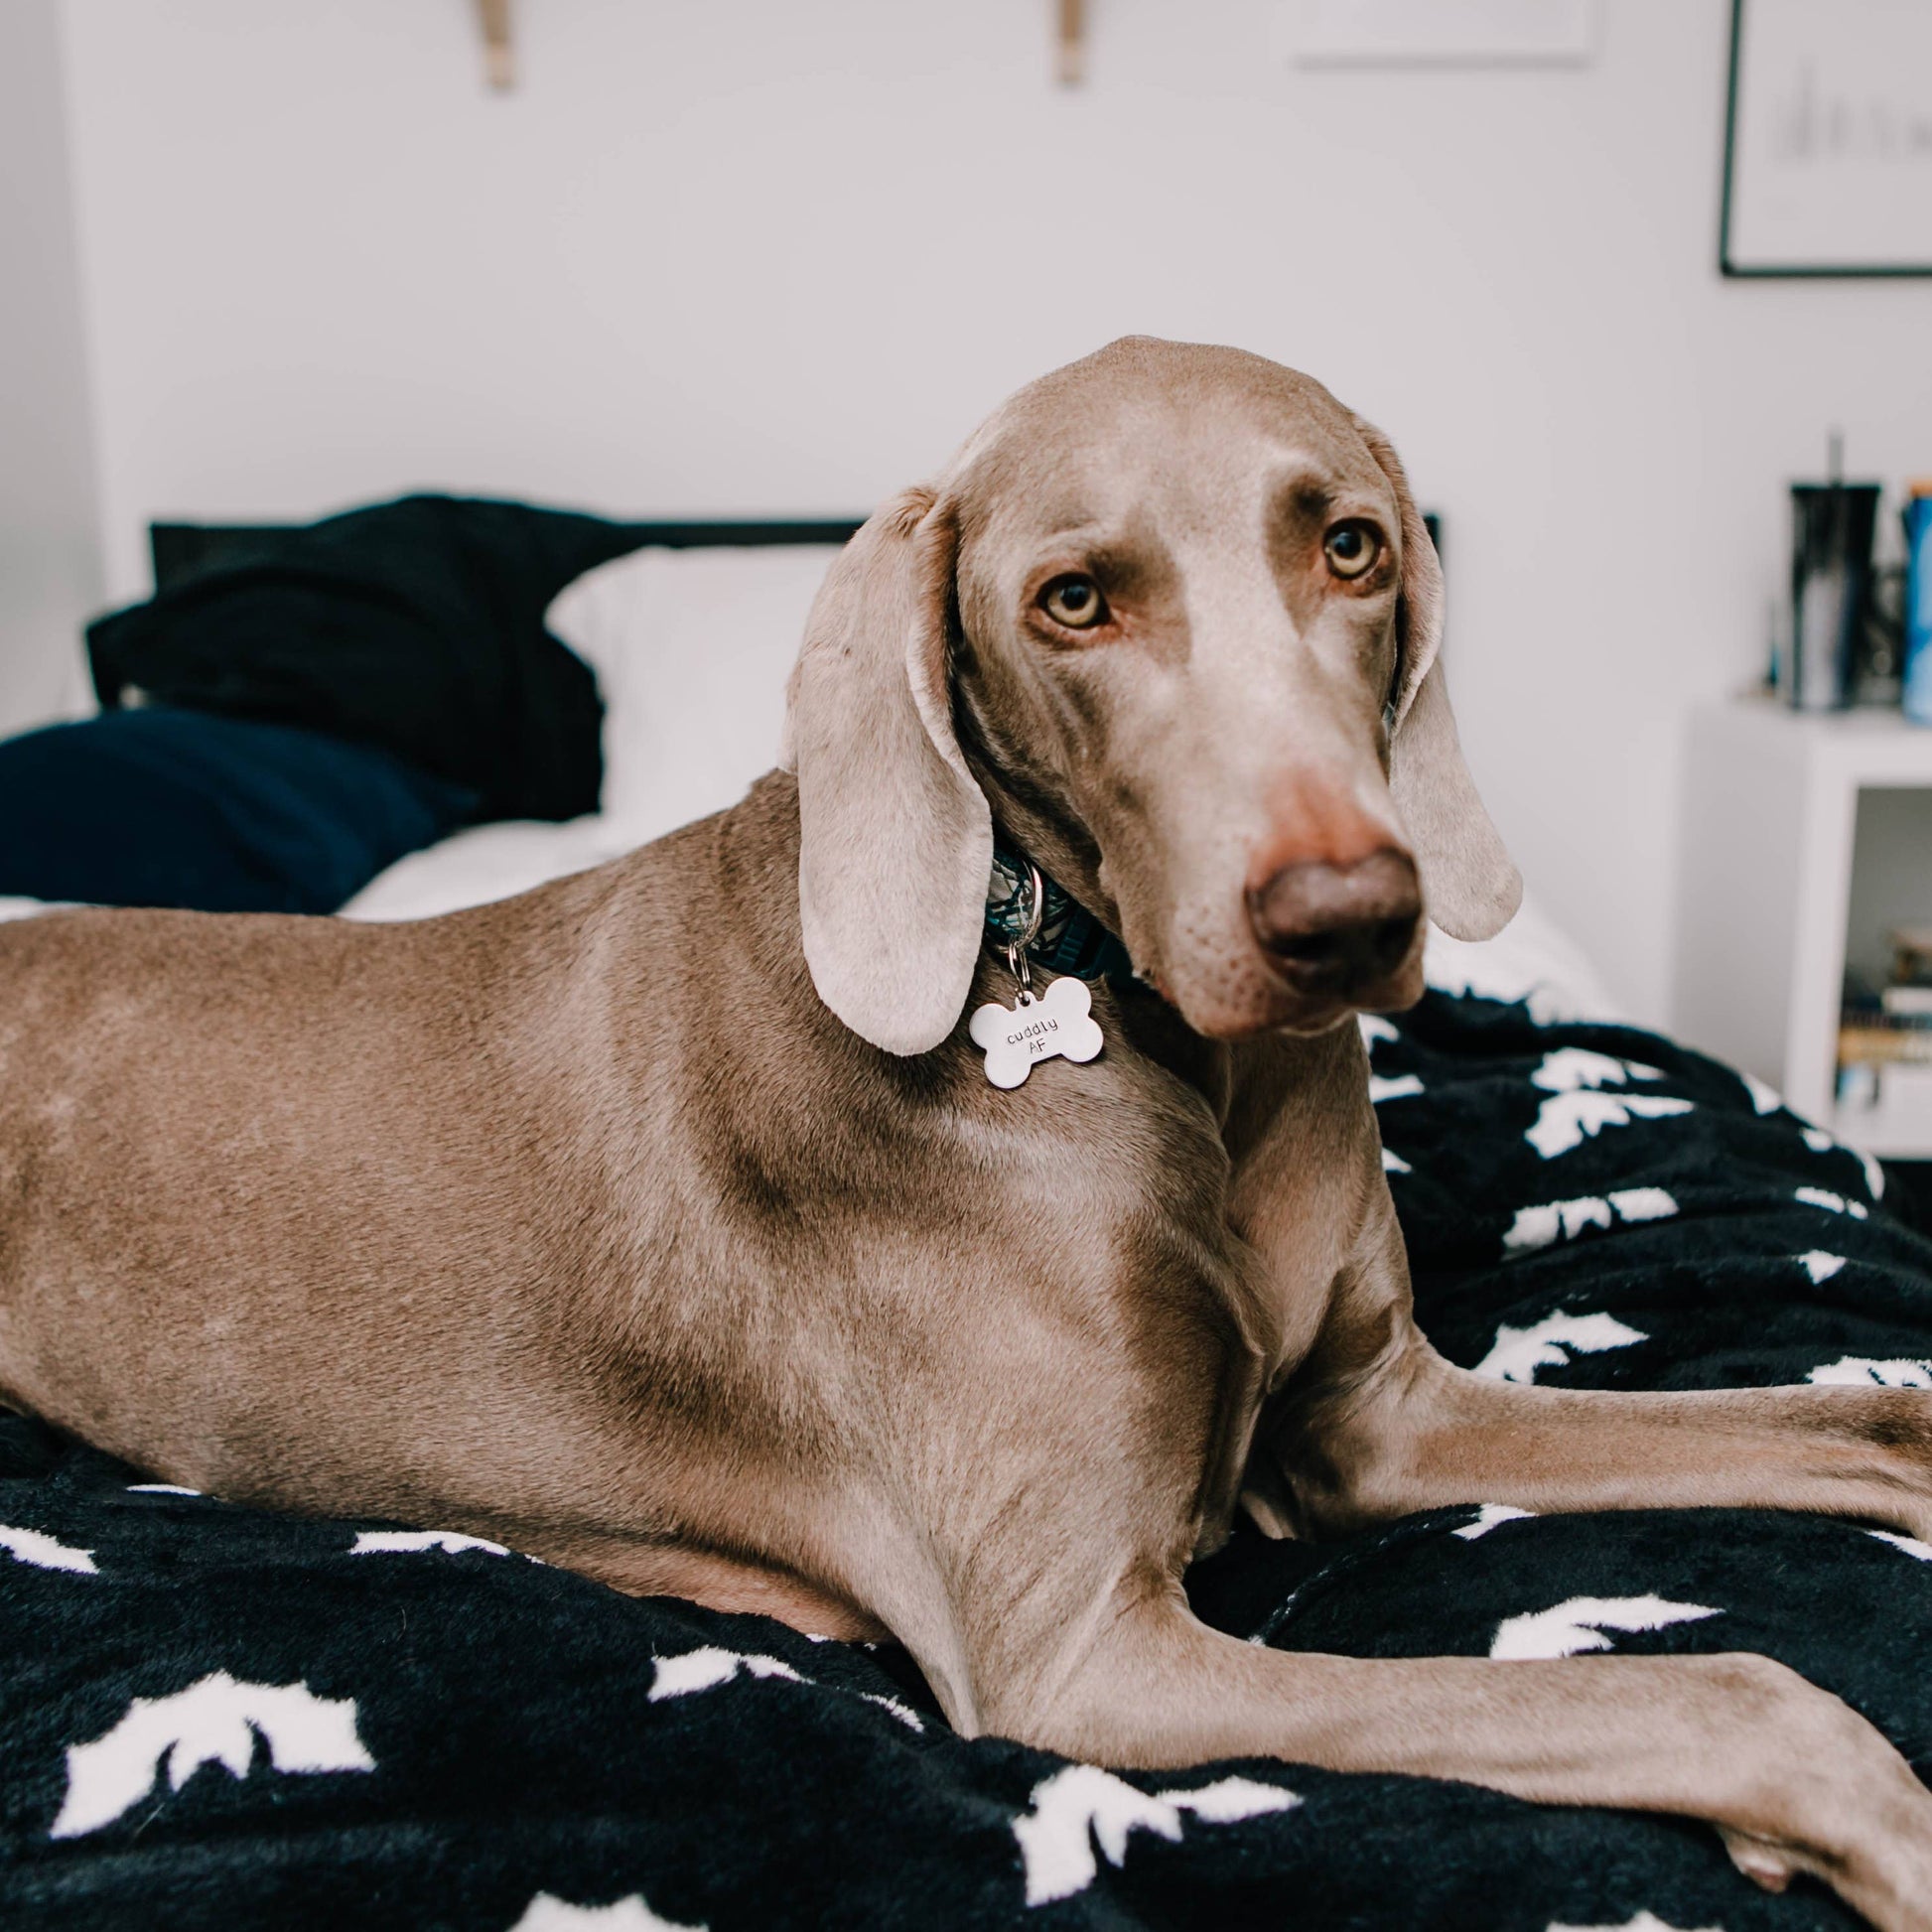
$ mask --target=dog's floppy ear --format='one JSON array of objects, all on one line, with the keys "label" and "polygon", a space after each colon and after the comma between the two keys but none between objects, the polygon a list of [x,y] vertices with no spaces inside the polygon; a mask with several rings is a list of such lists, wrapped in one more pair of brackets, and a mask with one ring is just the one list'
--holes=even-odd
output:
[{"label": "dog's floppy ear", "polygon": [[878,510],[835,561],[813,606],[789,691],[785,758],[797,772],[801,829],[799,880],[803,949],[815,987],[830,1011],[871,1043],[902,1056],[930,1050],[952,1032],[968,997],[980,945],[993,850],[991,813],[954,737],[947,666],[956,534],[952,511],[928,489],[914,489]]},{"label": "dog's floppy ear", "polygon": [[1397,618],[1400,664],[1397,710],[1391,743],[1391,792],[1414,849],[1429,917],[1450,936],[1471,941],[1491,937],[1511,919],[1522,897],[1522,882],[1478,796],[1462,756],[1440,657],[1444,597],[1440,560],[1393,447],[1381,433],[1357,418],[1357,428],[1396,491],[1401,523],[1402,571]]}]

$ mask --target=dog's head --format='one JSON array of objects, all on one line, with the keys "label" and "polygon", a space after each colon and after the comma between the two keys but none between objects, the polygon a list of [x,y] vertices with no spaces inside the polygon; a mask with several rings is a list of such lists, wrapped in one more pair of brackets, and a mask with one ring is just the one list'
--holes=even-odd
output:
[{"label": "dog's head", "polygon": [[1464,768],[1439,661],[1443,584],[1436,554],[1389,443],[1308,377],[1239,351],[1130,339],[1030,385],[980,428],[943,477],[878,511],[835,564],[815,605],[792,685],[787,739],[800,789],[804,952],[821,998],[857,1033],[898,1054],[929,1050],[953,1030],[970,990],[992,854],[992,814],[1124,940],[1136,964],[1201,1035],[1220,1037],[1326,1028],[1351,1010],[1409,1005],[1421,992],[1421,910],[1457,937],[1487,937],[1513,913],[1521,886]]}]

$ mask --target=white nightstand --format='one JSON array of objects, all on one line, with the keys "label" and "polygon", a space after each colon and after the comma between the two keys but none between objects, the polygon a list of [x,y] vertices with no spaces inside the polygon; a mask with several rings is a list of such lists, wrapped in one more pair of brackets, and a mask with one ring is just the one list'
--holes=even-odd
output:
[{"label": "white nightstand", "polygon": [[1897,713],[1873,710],[1806,717],[1753,697],[1697,712],[1689,735],[1674,1026],[1686,1042],[1717,1054],[1780,1088],[1793,1109],[1868,1152],[1889,1158],[1932,1159],[1932,1122],[1923,1111],[1838,1109],[1834,1096],[1842,983],[1848,960],[1872,972],[1884,958],[1884,932],[1893,925],[1932,923],[1932,729],[1912,727]]}]

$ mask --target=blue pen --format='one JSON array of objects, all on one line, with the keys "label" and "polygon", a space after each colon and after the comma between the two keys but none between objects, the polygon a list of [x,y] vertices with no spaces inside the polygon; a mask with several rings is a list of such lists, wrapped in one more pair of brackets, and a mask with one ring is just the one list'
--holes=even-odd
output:
[{"label": "blue pen", "polygon": [[1908,572],[1902,675],[1904,712],[1913,722],[1932,726],[1932,478],[1913,483],[1905,512]]}]

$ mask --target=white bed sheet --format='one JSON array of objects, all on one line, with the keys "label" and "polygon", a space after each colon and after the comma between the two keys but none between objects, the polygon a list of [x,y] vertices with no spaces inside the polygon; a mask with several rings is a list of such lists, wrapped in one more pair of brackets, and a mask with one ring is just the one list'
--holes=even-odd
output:
[{"label": "white bed sheet", "polygon": [[392,921],[425,918],[512,897],[555,879],[583,871],[620,856],[626,847],[600,813],[565,822],[509,821],[474,827],[405,857],[381,873],[342,907],[339,916],[371,921]]}]

